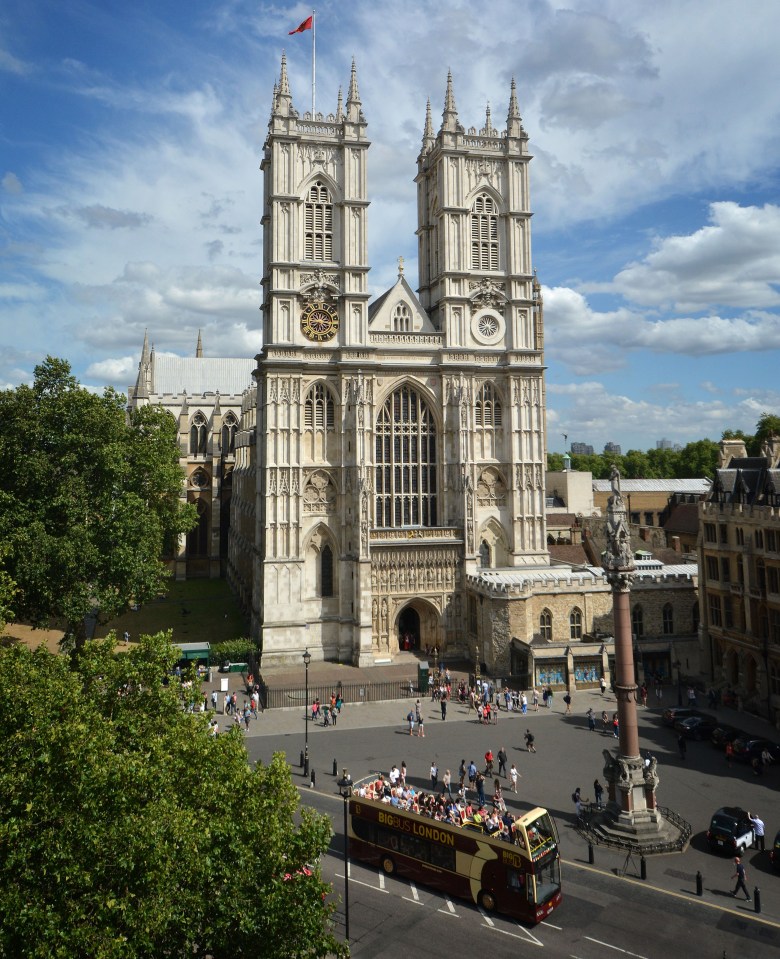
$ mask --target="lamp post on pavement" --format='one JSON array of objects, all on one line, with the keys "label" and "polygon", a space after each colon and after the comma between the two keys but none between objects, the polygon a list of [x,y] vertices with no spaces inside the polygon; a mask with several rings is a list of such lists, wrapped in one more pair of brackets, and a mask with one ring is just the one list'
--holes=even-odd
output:
[{"label": "lamp post on pavement", "polygon": [[352,781],[347,768],[343,768],[342,777],[338,782],[339,791],[344,801],[344,870],[345,892],[345,940],[348,946],[350,940],[349,923],[349,844],[348,821],[348,802],[352,792]]},{"label": "lamp post on pavement", "polygon": [[304,777],[308,777],[309,773],[308,731],[309,715],[308,675],[308,671],[311,660],[311,655],[307,648],[304,652],[303,657],[305,668],[305,737],[304,760],[304,766],[303,771]]}]

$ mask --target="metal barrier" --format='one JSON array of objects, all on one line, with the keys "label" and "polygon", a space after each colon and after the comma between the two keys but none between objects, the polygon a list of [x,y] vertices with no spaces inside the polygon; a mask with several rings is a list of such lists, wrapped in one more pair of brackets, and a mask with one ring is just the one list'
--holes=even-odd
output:
[{"label": "metal barrier", "polygon": [[674,811],[666,807],[658,806],[658,809],[663,816],[680,830],[680,834],[675,840],[646,845],[639,844],[631,840],[617,837],[611,837],[595,830],[593,826],[594,813],[598,811],[594,803],[588,803],[587,807],[583,809],[583,816],[575,822],[575,831],[590,844],[612,847],[628,853],[634,851],[641,852],[643,856],[655,855],[683,851],[687,845],[692,835],[692,826]]},{"label": "metal barrier", "polygon": [[361,683],[344,683],[340,682],[315,684],[309,683],[308,690],[309,702],[306,703],[306,687],[275,687],[267,685],[264,688],[264,708],[276,708],[309,706],[318,698],[321,704],[329,704],[332,695],[340,696],[346,706],[357,703],[386,701],[421,697],[416,679],[406,679],[376,682],[368,681]]}]

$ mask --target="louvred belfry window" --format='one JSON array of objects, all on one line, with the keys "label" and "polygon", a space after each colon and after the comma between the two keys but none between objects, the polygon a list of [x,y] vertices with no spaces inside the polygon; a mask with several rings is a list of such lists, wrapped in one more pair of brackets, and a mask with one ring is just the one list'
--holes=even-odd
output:
[{"label": "louvred belfry window", "polygon": [[317,261],[333,261],[333,208],[331,198],[327,187],[320,181],[316,181],[309,190],[305,204],[305,259]]},{"label": "louvred belfry window", "polygon": [[471,263],[472,269],[486,271],[497,271],[499,267],[498,220],[498,210],[495,201],[487,194],[483,193],[477,196],[473,205],[471,215],[471,242],[472,246]]}]

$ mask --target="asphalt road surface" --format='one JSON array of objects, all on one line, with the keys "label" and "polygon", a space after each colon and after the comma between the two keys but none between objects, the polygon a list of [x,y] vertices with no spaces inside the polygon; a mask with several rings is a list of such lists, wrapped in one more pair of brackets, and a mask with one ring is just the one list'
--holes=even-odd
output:
[{"label": "asphalt road surface", "polygon": [[[350,940],[354,956],[400,956],[404,953],[453,956],[537,954],[543,948],[550,957],[649,959],[747,959],[780,956],[780,873],[773,872],[767,852],[750,851],[745,857],[751,894],[758,886],[762,907],[731,898],[733,866],[730,858],[710,853],[703,838],[711,815],[720,805],[739,805],[758,813],[766,824],[768,850],[780,825],[780,769],[770,768],[763,777],[754,777],[748,766],[727,767],[724,756],[707,742],[689,744],[685,761],[678,757],[675,734],[661,724],[660,709],[639,710],[641,751],[650,749],[658,759],[659,803],[674,810],[693,825],[693,839],[686,853],[646,859],[647,880],[640,880],[640,860],[597,846],[590,866],[587,845],[575,831],[571,792],[580,785],[584,797],[591,796],[593,778],[603,779],[603,750],[617,746],[612,737],[589,731],[584,714],[589,705],[612,712],[615,701],[596,692],[576,695],[573,716],[564,717],[561,705],[524,716],[502,714],[497,726],[482,727],[462,708],[452,703],[443,722],[437,705],[425,701],[426,738],[410,737],[403,721],[409,702],[346,706],[336,729],[309,725],[309,751],[316,787],[310,788],[298,764],[305,737],[302,710],[267,711],[245,738],[250,760],[267,760],[276,751],[286,752],[304,801],[332,817],[335,835],[322,869],[342,899],[338,916],[343,928],[343,806],[335,783],[345,766],[354,780],[406,761],[409,779],[420,788],[429,788],[428,770],[433,759],[456,775],[460,759],[480,761],[489,746],[495,754],[502,744],[522,773],[516,798],[504,787],[510,811],[546,805],[558,822],[563,860],[563,901],[561,907],[539,926],[526,927],[401,879],[384,877],[376,869],[357,863],[350,864]],[[773,731],[760,720],[721,709],[723,720],[770,737]],[[534,731],[538,753],[528,754],[522,744],[526,727]],[[696,896],[696,872],[703,876],[703,896]]]}]

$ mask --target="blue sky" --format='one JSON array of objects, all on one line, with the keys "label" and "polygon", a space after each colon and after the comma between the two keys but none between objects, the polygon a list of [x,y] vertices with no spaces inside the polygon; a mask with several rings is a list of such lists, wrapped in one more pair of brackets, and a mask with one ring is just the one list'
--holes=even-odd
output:
[{"label": "blue sky", "polygon": [[[378,295],[394,281],[400,254],[412,285],[416,274],[416,164],[428,96],[438,129],[448,68],[452,69],[459,115],[465,126],[482,126],[488,101],[495,126],[504,126],[512,76],[532,153],[533,258],[545,295],[549,449],[561,452],[564,439],[646,450],[663,437],[682,444],[732,428],[752,431],[762,411],[780,413],[777,369],[780,344],[780,61],[780,5],[774,0],[653,0],[594,0],[457,3],[321,1],[317,8],[317,111],[332,112],[340,84],[346,89],[353,55],[372,146],[369,155],[371,291]],[[301,112],[311,108],[311,33],[287,36],[312,10],[300,3],[182,0],[103,0],[4,0],[0,19],[0,387],[27,381],[46,353],[68,358],[83,384],[126,388],[134,379],[145,328],[159,350],[191,355],[201,328],[206,355],[254,356],[262,343],[260,316],[262,178],[258,169],[281,52],[286,49],[294,103]]]}]

